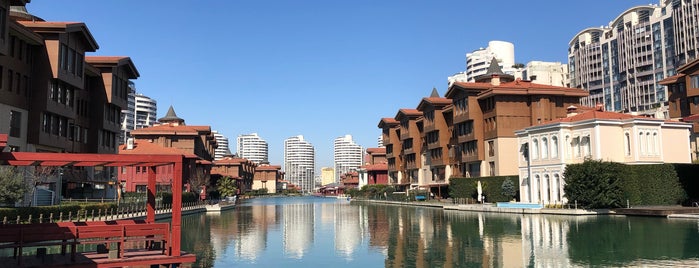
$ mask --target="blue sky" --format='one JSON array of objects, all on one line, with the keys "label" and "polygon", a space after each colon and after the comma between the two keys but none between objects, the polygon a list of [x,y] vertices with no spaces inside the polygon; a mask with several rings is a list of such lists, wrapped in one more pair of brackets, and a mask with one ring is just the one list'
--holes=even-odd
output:
[{"label": "blue sky", "polygon": [[317,167],[332,166],[333,139],[350,133],[362,147],[376,147],[381,130],[376,126],[382,117],[394,117],[400,108],[416,108],[422,98],[430,95],[433,86],[444,96],[448,76],[465,70],[465,54],[487,45],[493,39],[515,44],[515,61],[522,64],[535,60],[567,63],[567,46],[574,35],[586,28],[606,25],[627,9],[639,5],[658,4],[660,1],[612,0],[562,1],[544,0],[518,1],[411,0],[295,1],[250,0],[170,1],[140,0],[33,0],[26,6],[29,12],[46,20],[84,22],[100,46],[99,51],[87,55],[130,56],[141,76],[135,80],[137,91],[158,100],[158,116],[162,118],[171,104],[188,125],[209,125],[228,137],[234,152],[237,135],[256,132],[269,143],[271,164],[283,164],[283,139],[301,134],[315,146]]}]

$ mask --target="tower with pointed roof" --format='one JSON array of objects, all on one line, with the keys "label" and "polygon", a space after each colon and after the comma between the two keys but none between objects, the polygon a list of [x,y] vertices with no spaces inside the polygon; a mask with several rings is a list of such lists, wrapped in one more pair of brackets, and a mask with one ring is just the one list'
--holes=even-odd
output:
[{"label": "tower with pointed roof", "polygon": [[176,126],[180,125],[184,126],[185,124],[185,120],[177,116],[172,105],[171,105],[168,110],[165,116],[157,120],[161,124],[167,124]]}]

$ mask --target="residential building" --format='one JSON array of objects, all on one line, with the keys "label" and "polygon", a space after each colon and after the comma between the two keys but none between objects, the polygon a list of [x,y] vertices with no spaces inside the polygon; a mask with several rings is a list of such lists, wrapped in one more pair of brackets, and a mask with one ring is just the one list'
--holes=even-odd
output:
[{"label": "residential building", "polygon": [[554,86],[538,84],[515,78],[511,75],[503,73],[496,60],[492,60],[487,73],[476,78],[474,82],[455,82],[451,85],[443,98],[434,90],[431,96],[422,100],[416,109],[400,108],[395,118],[383,118],[378,125],[382,129],[388,167],[388,181],[399,191],[411,188],[419,188],[430,189],[435,195],[447,194],[443,191],[450,177],[471,177],[517,175],[519,171],[517,167],[519,146],[514,131],[566,116],[566,107],[578,104],[581,97],[587,96],[587,92],[581,89]]},{"label": "residential building", "polygon": [[403,162],[401,155],[402,144],[400,140],[399,125],[400,124],[395,118],[382,118],[377,126],[382,130],[382,140],[385,148],[388,173],[388,183],[395,186],[402,185],[406,185],[404,183],[402,170]]},{"label": "residential building", "polygon": [[665,78],[674,75],[678,67],[696,58],[698,47],[697,40],[699,20],[699,0],[672,0],[644,6],[631,7],[612,20],[607,26],[584,29],[573,37],[569,44],[569,56],[570,86],[587,90],[591,94],[581,100],[581,105],[592,106],[602,102],[606,111],[634,112],[660,118],[668,118],[667,108],[668,92],[659,82]]},{"label": "residential building", "polygon": [[249,134],[239,135],[237,139],[237,149],[236,151],[238,156],[249,160],[259,164],[264,162],[268,162],[268,143],[263,139],[256,133]]},{"label": "residential building", "polygon": [[253,181],[256,171],[257,164],[246,159],[228,155],[213,161],[213,166],[211,172],[211,185],[217,185],[218,181],[223,179],[234,180],[237,190],[237,194],[241,194],[246,193],[253,189]]},{"label": "residential building", "polygon": [[119,143],[123,145],[130,136],[131,130],[154,126],[157,120],[157,101],[147,96],[136,92],[135,82],[129,81],[128,85],[129,91],[127,98],[127,108],[121,111],[121,129]]},{"label": "residential building", "polygon": [[450,83],[457,82],[471,82],[475,81],[475,78],[486,73],[492,60],[496,59],[500,67],[504,73],[520,78],[521,70],[515,66],[515,61],[514,44],[508,42],[495,40],[489,42],[487,47],[478,49],[466,54],[466,71],[455,75],[448,79]]},{"label": "residential building", "polygon": [[358,183],[357,187],[360,188],[366,185],[379,184],[388,185],[388,172],[386,154],[386,150],[383,146],[379,148],[369,148],[366,150],[368,159],[362,167],[358,169]]},{"label": "residential building", "polygon": [[329,185],[329,184],[337,182],[336,181],[334,168],[330,167],[322,167],[321,170],[321,186]]},{"label": "residential building", "polygon": [[[217,145],[212,133],[210,126],[189,126],[185,124],[185,120],[177,116],[172,106],[170,106],[166,115],[158,120],[159,124],[151,127],[134,130],[131,133],[133,137],[133,145],[130,140],[123,146],[121,146],[119,153],[128,154],[132,154],[141,153],[139,147],[150,146],[157,146],[167,148],[171,148],[183,154],[196,158],[195,165],[184,171],[190,175],[184,177],[189,180],[185,183],[188,191],[205,193],[210,181],[210,177],[214,154]],[[144,185],[147,181],[147,174],[138,172],[138,166],[133,167],[126,167],[126,170],[119,174],[119,180],[126,184],[126,191],[136,191],[140,185]]]},{"label": "residential building", "polygon": [[699,159],[699,68],[699,58],[677,68],[677,75],[669,77],[661,81],[660,84],[666,86],[669,94],[668,100],[669,102],[668,111],[671,119],[676,120],[693,123],[693,128],[690,139],[691,143],[692,161]]},{"label": "residential building", "polygon": [[253,181],[252,190],[268,189],[267,190],[268,193],[277,193],[283,190],[287,189],[285,184],[283,183],[284,179],[284,174],[281,170],[281,166],[277,165],[270,165],[267,163],[263,163],[256,167]]},{"label": "residential building", "polygon": [[555,119],[545,123],[524,128],[515,132],[519,151],[518,156],[520,195],[522,202],[549,204],[563,204],[569,201],[565,198],[563,174],[567,165],[581,163],[586,159],[591,159],[631,164],[687,163],[691,162],[689,138],[692,125],[688,123],[603,111],[604,106],[600,105],[595,109],[581,111],[575,106],[569,107],[568,117]]},{"label": "residential building", "polygon": [[358,168],[362,165],[363,159],[363,150],[361,146],[356,144],[353,140],[351,135],[344,135],[346,136],[339,137],[334,140],[334,169],[336,173],[336,178],[338,178],[343,174],[347,173]]},{"label": "residential building", "polygon": [[[128,81],[140,77],[130,57],[86,56],[91,52],[96,52],[99,47],[86,24],[81,22],[48,22],[27,12],[26,5],[29,1],[0,1],[0,112],[10,116],[0,117],[0,132],[9,133],[7,150],[34,152],[116,153],[120,128],[120,111],[127,105]],[[57,202],[62,197],[72,196],[80,198],[113,197],[117,194],[113,179],[115,169],[111,167],[104,168],[67,166],[61,169],[63,176],[42,177],[40,184],[31,186],[55,192]]]},{"label": "residential building", "polygon": [[569,81],[568,68],[567,64],[558,62],[531,61],[527,63],[522,71],[522,79],[531,81],[532,83],[564,87],[568,86]]},{"label": "residential building", "polygon": [[449,150],[448,150],[452,135],[449,130],[452,125],[453,115],[453,110],[452,99],[444,98],[440,96],[436,88],[433,88],[430,97],[423,98],[416,109],[422,113],[422,122],[421,139],[424,143],[421,148],[420,157],[421,166],[417,186],[426,186],[434,188],[432,192],[447,194],[447,189],[452,170],[450,167]]},{"label": "residential building", "polygon": [[217,147],[214,152],[214,160],[220,160],[227,156],[231,156],[232,155],[229,148],[229,141],[227,137],[217,131],[213,130],[212,129],[212,133],[216,141],[217,145]]},{"label": "residential building", "polygon": [[304,139],[303,135],[299,135],[288,138],[284,142],[284,168],[285,178],[292,184],[300,188],[302,192],[308,193],[314,191],[315,163],[315,150],[312,144]]}]

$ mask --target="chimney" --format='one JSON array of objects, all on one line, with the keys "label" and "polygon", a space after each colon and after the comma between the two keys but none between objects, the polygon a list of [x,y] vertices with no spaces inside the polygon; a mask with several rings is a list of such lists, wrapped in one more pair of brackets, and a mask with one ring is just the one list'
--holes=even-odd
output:
[{"label": "chimney", "polygon": [[604,105],[601,103],[597,103],[595,107],[595,110],[598,111],[603,112],[604,110]]},{"label": "chimney", "polygon": [[132,138],[128,138],[127,141],[126,146],[126,150],[133,150],[134,146],[134,139]]}]

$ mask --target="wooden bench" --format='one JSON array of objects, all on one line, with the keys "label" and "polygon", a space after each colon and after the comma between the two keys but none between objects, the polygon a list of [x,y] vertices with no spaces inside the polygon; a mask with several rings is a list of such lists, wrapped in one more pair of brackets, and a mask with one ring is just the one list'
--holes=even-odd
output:
[{"label": "wooden bench", "polygon": [[[163,254],[167,254],[170,240],[170,227],[168,223],[147,223],[143,224],[124,224],[124,242],[145,242],[145,249],[157,249],[156,245],[161,249]],[[126,247],[122,247],[122,255]],[[159,246],[156,242],[160,242]]]},{"label": "wooden bench", "polygon": [[60,226],[54,223],[48,223],[44,224],[16,224],[0,225],[0,248],[14,248],[13,257],[17,259],[21,267],[22,261],[22,257],[24,248],[29,247],[60,246],[61,250],[61,254],[66,255],[66,247],[70,246],[71,250],[71,259],[75,258],[74,246],[77,242],[75,236],[68,227]]}]

